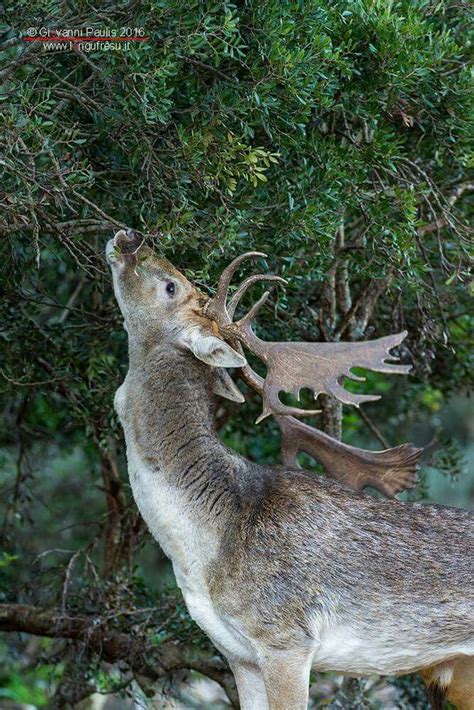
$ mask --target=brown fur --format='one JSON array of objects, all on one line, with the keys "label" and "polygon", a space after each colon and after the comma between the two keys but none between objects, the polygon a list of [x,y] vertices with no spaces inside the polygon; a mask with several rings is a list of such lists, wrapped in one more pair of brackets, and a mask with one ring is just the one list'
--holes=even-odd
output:
[{"label": "brown fur", "polygon": [[474,657],[463,656],[422,670],[420,674],[427,685],[428,696],[435,710],[442,710],[445,699],[461,710],[474,710]]}]

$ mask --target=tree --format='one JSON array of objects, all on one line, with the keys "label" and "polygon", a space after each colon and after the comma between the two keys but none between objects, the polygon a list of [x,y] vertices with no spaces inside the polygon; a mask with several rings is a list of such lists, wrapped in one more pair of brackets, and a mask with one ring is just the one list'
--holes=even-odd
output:
[{"label": "tree", "polygon": [[[0,221],[3,276],[1,386],[6,425],[2,435],[4,495],[1,627],[10,658],[7,673],[18,673],[15,655],[26,643],[11,631],[59,640],[38,650],[53,679],[54,702],[61,706],[87,696],[97,687],[130,688],[133,680],[149,695],[152,684],[181,669],[195,670],[221,683],[233,704],[237,701],[230,671],[187,617],[178,593],[151,576],[155,552],[129,495],[121,432],[112,410],[113,395],[126,370],[126,343],[103,255],[104,242],[119,226],[138,229],[205,290],[214,284],[223,266],[238,253],[255,247],[269,254],[267,266],[291,281],[287,290],[275,292],[258,325],[267,339],[358,340],[408,328],[410,336],[400,355],[415,366],[409,383],[370,376],[370,388],[384,394],[384,404],[344,413],[344,434],[352,443],[374,435],[383,445],[400,443],[414,423],[430,418],[452,393],[464,390],[468,376],[468,331],[467,220],[473,183],[469,176],[469,79],[464,38],[469,19],[466,3],[447,0],[383,0],[219,3],[171,0],[105,4],[99,13],[82,1],[69,10],[60,2],[7,4],[0,47],[2,86],[2,210]],[[219,414],[222,435],[231,446],[257,460],[277,461],[278,435],[270,422],[253,427],[259,405],[247,390],[247,404],[239,410],[224,404]],[[142,28],[147,39],[120,50],[91,49],[76,44],[66,51],[48,49],[44,43],[22,41],[19,32],[30,25],[50,28]],[[341,435],[341,408],[326,399],[320,424],[330,433]],[[457,451],[449,446],[437,465],[452,472],[460,468]],[[108,676],[103,661],[116,663]]]}]

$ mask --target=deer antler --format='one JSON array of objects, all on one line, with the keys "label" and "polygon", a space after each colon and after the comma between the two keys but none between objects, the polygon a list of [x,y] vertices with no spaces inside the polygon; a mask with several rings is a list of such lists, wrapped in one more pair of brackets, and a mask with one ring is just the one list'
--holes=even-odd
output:
[{"label": "deer antler", "polygon": [[320,393],[332,395],[344,403],[358,406],[363,402],[379,400],[379,395],[354,394],[346,390],[338,383],[344,377],[358,381],[366,381],[351,372],[352,367],[360,367],[380,372],[404,374],[410,371],[410,366],[386,362],[387,358],[394,359],[388,352],[401,343],[406,336],[406,332],[381,338],[377,340],[353,343],[266,342],[257,337],[252,329],[251,322],[270,294],[267,290],[240,321],[232,324],[232,319],[238,304],[249,287],[258,281],[268,280],[286,283],[281,277],[260,274],[249,277],[240,286],[228,306],[227,301],[229,284],[233,274],[245,258],[267,255],[258,252],[248,252],[236,258],[222,273],[216,295],[207,305],[207,314],[215,319],[224,336],[239,341],[264,362],[268,370],[263,389],[263,411],[258,419],[257,424],[270,414],[279,415],[291,414],[312,415],[320,410],[301,410],[286,406],[280,401],[279,392],[283,390],[299,398],[300,389],[312,388],[315,400]]},{"label": "deer antler", "polygon": [[252,352],[262,359],[268,368],[263,389],[263,411],[256,423],[271,414],[284,414],[288,412],[283,409],[279,397],[279,392],[283,390],[292,394],[299,399],[300,389],[305,388],[313,389],[314,399],[321,393],[332,395],[345,404],[351,404],[358,407],[361,403],[380,399],[379,395],[354,394],[346,390],[338,383],[343,376],[356,381],[366,380],[352,373],[351,368],[356,366],[380,372],[405,374],[410,371],[410,366],[402,365],[386,362],[390,349],[398,345],[406,336],[406,332],[381,338],[377,340],[354,343],[344,343],[268,342],[260,340],[254,333],[251,327],[251,320],[268,295],[267,291],[243,319],[234,324],[236,337]]},{"label": "deer antler", "polygon": [[276,419],[281,432],[281,440],[282,462],[289,466],[298,467],[297,454],[303,450],[322,464],[328,473],[342,484],[359,491],[369,486],[377,489],[385,495],[391,497],[406,489],[412,488],[416,481],[419,466],[417,462],[423,450],[408,443],[382,451],[373,452],[348,445],[334,439],[323,432],[291,417],[278,417]]},{"label": "deer antler", "polygon": [[246,279],[238,288],[229,304],[227,302],[229,285],[236,270],[244,260],[260,256],[266,258],[268,254],[256,252],[247,252],[235,258],[223,271],[219,279],[218,286],[214,298],[209,300],[205,307],[205,313],[216,321],[220,328],[224,328],[232,323],[232,319],[237,306],[244,294],[254,282],[266,280],[277,281],[287,284],[286,280],[278,276],[272,276],[261,274],[254,275]]},{"label": "deer antler", "polygon": [[[232,319],[238,304],[249,287],[257,282],[266,280],[287,284],[286,280],[278,276],[259,274],[251,276],[244,280],[235,293],[228,305],[227,301],[229,285],[233,275],[242,262],[246,259],[259,256],[266,257],[267,255],[261,252],[247,252],[237,257],[225,268],[220,277],[215,297],[207,302],[204,308],[205,314],[215,320],[222,334],[232,343],[243,342],[243,331],[241,325],[245,328],[245,320],[252,317],[270,294],[266,291],[261,299],[254,305],[245,318],[233,324]],[[321,410],[305,410],[285,405],[278,400],[278,404],[274,413],[299,416],[306,416],[319,413]],[[250,377],[258,378],[259,376],[247,365],[246,370]],[[261,417],[257,420],[258,424],[263,417]]]},{"label": "deer antler", "polygon": [[[282,437],[280,445],[282,463],[292,467],[300,467],[297,457],[299,452],[304,451],[323,465],[327,473],[342,484],[354,490],[360,491],[369,486],[375,488],[388,497],[392,497],[396,494],[414,486],[417,479],[418,460],[424,450],[411,444],[406,444],[381,451],[373,452],[348,445],[331,437],[318,429],[298,420],[292,416],[275,416]],[[247,366],[241,369],[242,376],[246,383],[263,397],[264,379]]]},{"label": "deer antler", "polygon": [[267,375],[264,380],[248,365],[241,369],[243,377],[263,398],[263,410],[256,423],[274,414],[282,434],[282,457],[285,464],[297,465],[297,453],[302,450],[313,456],[324,465],[328,473],[345,485],[358,490],[370,485],[389,496],[414,485],[418,459],[422,451],[409,444],[378,452],[370,452],[346,445],[293,418],[316,414],[320,410],[305,410],[283,404],[278,396],[281,390],[288,392],[299,398],[301,388],[312,389],[315,400],[320,393],[332,395],[344,403],[359,406],[362,402],[378,400],[379,396],[352,393],[344,389],[338,381],[344,377],[359,381],[366,381],[350,372],[353,366],[380,372],[406,374],[411,367],[386,361],[397,359],[390,355],[390,350],[400,344],[406,336],[406,332],[369,341],[353,343],[266,342],[257,337],[253,331],[251,323],[270,294],[267,290],[243,318],[236,322],[231,322],[242,296],[254,283],[266,280],[287,283],[282,277],[257,274],[244,280],[228,304],[228,289],[233,275],[240,264],[247,258],[266,255],[259,252],[249,252],[239,256],[228,265],[221,275],[215,297],[206,304],[204,312],[215,320],[223,336],[235,345],[241,343],[263,361],[267,368]]}]

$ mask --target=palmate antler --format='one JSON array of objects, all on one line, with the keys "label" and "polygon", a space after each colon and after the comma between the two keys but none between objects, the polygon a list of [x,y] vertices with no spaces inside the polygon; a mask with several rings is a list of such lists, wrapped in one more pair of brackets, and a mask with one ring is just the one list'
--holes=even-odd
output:
[{"label": "palmate antler", "polygon": [[245,316],[234,324],[233,317],[242,297],[254,283],[265,280],[287,283],[282,277],[259,274],[244,279],[228,304],[228,289],[232,276],[244,259],[266,255],[259,252],[249,252],[236,258],[222,273],[215,297],[205,305],[206,314],[215,320],[224,338],[234,344],[241,343],[263,361],[267,368],[266,379],[262,378],[248,366],[242,368],[242,376],[263,398],[263,410],[256,423],[271,414],[275,415],[282,434],[282,460],[289,465],[297,465],[297,454],[303,450],[321,462],[328,473],[345,485],[358,490],[370,485],[389,496],[414,485],[416,479],[417,461],[422,451],[409,444],[378,452],[371,452],[349,446],[294,418],[316,414],[320,410],[305,410],[283,404],[279,397],[279,391],[286,391],[298,397],[301,389],[308,388],[313,391],[315,400],[320,393],[332,395],[344,403],[359,406],[362,402],[378,400],[379,396],[354,394],[344,389],[338,381],[344,377],[359,381],[366,381],[350,372],[353,366],[380,372],[406,374],[411,367],[386,361],[396,359],[388,353],[405,338],[406,332],[369,341],[353,343],[266,342],[256,336],[251,325],[253,319],[270,294],[267,290]]}]

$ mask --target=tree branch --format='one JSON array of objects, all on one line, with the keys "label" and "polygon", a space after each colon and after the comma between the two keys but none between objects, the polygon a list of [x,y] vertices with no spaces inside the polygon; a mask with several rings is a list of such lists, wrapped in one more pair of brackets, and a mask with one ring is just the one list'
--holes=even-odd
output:
[{"label": "tree branch", "polygon": [[195,649],[171,641],[155,646],[142,637],[136,637],[108,627],[103,618],[96,616],[74,615],[23,604],[0,604],[0,631],[13,632],[22,632],[43,637],[68,639],[85,643],[88,649],[110,663],[121,661],[126,663],[133,672],[145,677],[152,681],[156,681],[177,670],[194,670],[217,682],[225,691],[233,707],[238,708],[238,699],[233,678],[224,661],[216,656],[204,657],[201,649],[197,658]]},{"label": "tree branch", "polygon": [[[418,236],[420,237],[438,230],[448,225],[449,221],[447,217],[443,216],[428,224],[419,227],[417,231]],[[465,192],[470,192],[474,190],[474,183],[464,182],[459,184],[446,200],[451,208]]]}]

